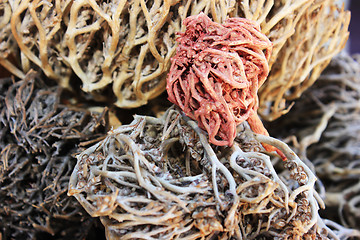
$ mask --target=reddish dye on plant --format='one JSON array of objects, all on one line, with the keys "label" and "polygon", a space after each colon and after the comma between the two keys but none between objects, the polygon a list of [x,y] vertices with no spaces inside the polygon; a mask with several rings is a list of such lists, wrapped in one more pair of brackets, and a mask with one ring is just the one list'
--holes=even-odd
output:
[{"label": "reddish dye on plant", "polygon": [[172,64],[167,80],[168,99],[173,103],[179,106],[187,116],[197,121],[200,127],[208,132],[210,142],[218,146],[232,145],[236,134],[236,126],[247,119],[254,132],[267,135],[268,134],[257,114],[258,104],[258,90],[265,80],[269,72],[268,62],[272,48],[272,44],[268,38],[260,32],[260,28],[255,22],[241,18],[229,18],[222,24],[214,22],[203,13],[198,15],[189,17],[184,20],[186,31],[179,36],[177,40],[179,44],[175,56],[171,59]]}]

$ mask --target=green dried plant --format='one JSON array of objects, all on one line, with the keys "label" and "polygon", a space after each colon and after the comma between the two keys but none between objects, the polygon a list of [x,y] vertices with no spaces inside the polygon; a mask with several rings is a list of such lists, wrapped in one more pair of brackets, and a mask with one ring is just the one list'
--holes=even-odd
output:
[{"label": "green dried plant", "polygon": [[140,0],[130,2],[123,0],[110,1],[106,3],[92,0],[80,1],[63,0],[57,1],[29,0],[13,1],[5,0],[0,7],[0,21],[5,27],[5,39],[12,39],[6,50],[17,56],[17,65],[5,57],[0,57],[0,64],[4,65],[11,72],[21,78],[32,66],[41,69],[49,77],[56,79],[63,86],[68,87],[72,70],[81,79],[84,91],[92,94],[95,99],[101,101],[109,98],[109,87],[115,96],[117,107],[132,108],[146,104],[148,100],[156,97],[165,90],[166,74],[170,65],[170,57],[174,55],[176,44],[176,33],[185,29],[181,24],[186,17],[204,12],[216,22],[223,23],[228,17],[243,17],[255,21],[261,26],[261,30],[274,44],[273,52],[268,63],[272,69],[268,80],[260,92],[260,112],[265,119],[272,120],[287,112],[292,100],[297,97],[314,82],[331,58],[343,47],[348,35],[347,29],[350,17],[349,12],[337,8],[332,0],[301,0],[263,1],[248,0],[236,1],[230,0],[222,1]]},{"label": "green dried plant", "polygon": [[[290,149],[285,143],[270,137],[253,133],[246,121],[238,126],[238,134],[232,147],[211,146],[208,142],[206,134],[194,122],[174,108],[170,108],[161,118],[157,118],[137,115],[132,123],[120,127],[109,132],[107,137],[77,156],[78,161],[70,179],[69,194],[74,196],[91,216],[100,218],[106,229],[107,239],[207,239],[215,238],[222,239],[255,239],[276,238],[297,239],[304,238],[319,239],[336,238],[336,234],[326,227],[318,214],[319,205],[324,205],[314,189],[316,178],[312,172]],[[281,150],[286,156],[288,160],[284,162],[274,155],[264,152],[263,143],[271,145]]]},{"label": "green dried plant", "polygon": [[64,238],[85,238],[93,228],[95,221],[91,219],[77,202],[67,196],[68,180],[75,164],[72,154],[80,151],[79,145],[80,141],[89,141],[100,137],[104,132],[104,126],[106,118],[105,112],[101,114],[92,114],[84,109],[63,105],[60,100],[61,92],[60,87],[47,87],[34,71],[30,71],[22,81],[14,82],[10,79],[0,79],[0,163],[0,232],[3,239],[45,239],[52,235],[53,239]]}]

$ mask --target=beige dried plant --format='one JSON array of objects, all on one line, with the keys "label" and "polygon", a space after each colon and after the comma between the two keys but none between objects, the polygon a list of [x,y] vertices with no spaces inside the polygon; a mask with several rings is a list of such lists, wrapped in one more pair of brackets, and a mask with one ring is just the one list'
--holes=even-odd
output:
[{"label": "beige dried plant", "polygon": [[60,61],[66,49],[62,40],[63,36],[61,29],[63,15],[71,1],[54,1],[52,2],[40,0],[25,0],[17,1],[9,0],[8,3],[11,7],[12,11],[10,22],[12,36],[15,40],[17,45],[20,50],[21,64],[20,68],[25,73],[29,71],[35,66],[43,71],[45,75],[58,81],[63,87],[69,87],[69,80],[71,72],[70,68],[62,61]]},{"label": "beige dried plant", "polygon": [[[186,17],[203,12],[211,17],[214,21],[222,23],[229,17],[244,17],[256,21],[261,27],[263,33],[267,35],[274,45],[273,52],[269,64],[272,69],[269,78],[260,91],[260,108],[262,116],[268,120],[272,120],[285,113],[290,105],[287,101],[299,96],[301,92],[314,82],[330,58],[342,48],[347,38],[347,28],[349,21],[349,13],[337,8],[332,0],[312,0],[252,1],[246,0],[238,1],[230,0],[218,1],[152,0],[148,1],[140,0],[132,1],[118,0],[103,2],[92,0],[79,1],[69,0],[48,1],[40,0],[6,0],[0,6],[7,11],[0,11],[0,22],[4,25],[6,50],[17,58],[15,63],[6,58],[9,54],[0,57],[0,63],[16,76],[21,77],[32,67],[40,68],[47,76],[58,80],[62,86],[68,87],[72,71],[81,79],[83,90],[92,94],[96,100],[109,99],[107,88],[111,88],[116,98],[115,105],[125,108],[132,108],[146,104],[148,100],[156,97],[165,90],[165,79],[176,45],[176,33],[183,30],[182,22]],[[6,39],[14,39],[10,45]]]},{"label": "beige dried plant", "polygon": [[[262,237],[294,239],[307,238],[317,239],[336,238],[336,234],[326,227],[318,214],[319,203],[322,207],[322,201],[314,190],[315,176],[307,166],[282,142],[273,138],[253,133],[246,122],[239,125],[237,137],[232,147],[215,147],[210,145],[204,132],[194,122],[174,108],[170,108],[161,118],[137,116],[131,124],[122,126],[110,132],[104,140],[89,148],[77,156],[78,161],[70,180],[69,194],[75,196],[91,216],[100,218],[106,229],[107,239],[229,239],[233,237],[239,239],[258,239]],[[278,157],[265,152],[261,143],[269,144],[281,150],[289,160],[283,163]],[[278,165],[275,169],[272,164]]]},{"label": "beige dried plant", "polygon": [[11,33],[10,25],[10,21],[12,14],[11,6],[7,0],[5,0],[0,2],[0,64],[6,68],[9,72],[21,79],[25,77],[23,71],[17,68],[11,60],[15,59],[15,54],[17,51],[15,41]]},{"label": "beige dried plant", "polygon": [[349,34],[348,29],[350,18],[350,13],[339,7],[332,0],[318,0],[311,4],[307,4],[305,10],[301,10],[298,15],[293,16],[296,22],[294,34],[289,37],[277,54],[276,58],[272,64],[271,71],[267,80],[259,92],[260,105],[259,112],[264,119],[271,121],[288,112],[292,105],[292,101],[296,99],[317,80],[321,73],[329,63],[333,57],[343,49],[347,40]]}]

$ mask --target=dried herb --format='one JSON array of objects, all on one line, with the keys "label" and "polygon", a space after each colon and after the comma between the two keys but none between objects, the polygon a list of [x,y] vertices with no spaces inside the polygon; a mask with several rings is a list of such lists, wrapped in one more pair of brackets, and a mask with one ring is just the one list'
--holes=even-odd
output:
[{"label": "dried herb", "polygon": [[92,229],[95,221],[89,217],[79,204],[71,198],[67,196],[68,180],[75,164],[75,159],[71,156],[79,151],[78,144],[82,141],[86,141],[98,138],[104,133],[106,121],[106,113],[93,115],[87,110],[63,105],[60,100],[62,90],[58,87],[47,87],[35,72],[30,71],[23,80],[15,82],[9,79],[0,79],[0,150],[1,154],[0,175],[0,229],[3,239],[45,239],[51,236],[55,239],[67,238],[76,239],[85,238]]},{"label": "dried herb", "polygon": [[[238,134],[232,147],[211,146],[208,142],[205,132],[194,122],[174,108],[170,108],[161,118],[157,118],[137,115],[131,124],[122,126],[108,133],[106,138],[83,152],[77,156],[78,162],[70,179],[69,194],[75,196],[91,216],[100,218],[106,229],[107,239],[194,239],[209,238],[230,239],[234,238],[243,239],[279,238],[294,239],[304,238],[319,239],[337,235],[326,227],[318,214],[318,207],[323,205],[314,188],[316,177],[311,171],[290,149],[285,143],[270,137],[253,133],[246,121],[238,126]],[[288,158],[287,162],[279,161],[278,157],[262,153],[263,142],[280,149]],[[279,168],[272,167],[278,161]]]}]

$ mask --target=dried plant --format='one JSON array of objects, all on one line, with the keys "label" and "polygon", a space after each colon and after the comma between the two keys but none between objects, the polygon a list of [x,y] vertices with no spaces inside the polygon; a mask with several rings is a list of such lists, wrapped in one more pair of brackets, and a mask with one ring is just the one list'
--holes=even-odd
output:
[{"label": "dried plant", "polygon": [[358,223],[360,219],[359,206],[360,187],[359,183],[360,173],[360,131],[359,127],[360,123],[360,56],[352,57],[344,53],[335,58],[314,85],[309,90],[305,92],[285,118],[279,120],[269,127],[278,137],[285,138],[292,134],[296,137],[292,144],[302,158],[310,159],[317,174],[324,183],[326,190],[325,201],[328,205],[339,209],[338,217],[345,226],[356,228],[360,230]]},{"label": "dried plant", "polygon": [[180,17],[173,22],[169,21],[170,13],[175,10],[173,5],[180,5],[175,1],[153,1],[149,2],[141,1],[110,1],[109,3],[92,1],[65,1],[24,0],[5,2],[4,5],[12,9],[10,25],[12,34],[22,54],[21,69],[25,72],[35,65],[41,69],[48,77],[56,79],[63,87],[68,87],[72,69],[83,82],[83,90],[87,92],[93,92],[97,99],[104,99],[98,92],[113,82],[113,90],[118,99],[116,104],[121,107],[136,107],[146,103],[150,99],[160,94],[165,89],[165,81],[159,81],[160,77],[167,70],[170,57],[174,50],[175,38],[175,31],[180,31]]},{"label": "dried plant", "polygon": [[[166,0],[134,1],[117,0],[106,3],[91,0],[81,1],[62,0],[58,1],[30,0],[12,1],[4,0],[0,6],[0,20],[6,32],[2,45],[7,44],[6,51],[10,51],[17,59],[18,64],[14,64],[4,55],[0,57],[0,63],[17,76],[22,77],[32,66],[42,69],[47,76],[57,79],[63,86],[68,86],[71,70],[81,79],[84,91],[92,93],[97,100],[109,99],[107,88],[111,88],[117,99],[115,104],[120,107],[131,108],[146,104],[148,100],[157,96],[165,89],[166,73],[170,66],[170,57],[175,54],[176,34],[185,28],[181,24],[186,17],[204,12],[216,22],[223,23],[230,17],[243,17],[257,22],[261,27],[261,31],[274,43],[273,52],[269,61],[271,71],[269,79],[262,88],[260,96],[261,115],[268,120],[272,120],[287,112],[289,102],[314,82],[331,57],[342,48],[347,38],[347,28],[350,18],[349,13],[337,8],[332,0],[313,0],[253,1],[246,0],[238,1],[229,0],[223,1],[170,1]],[[17,55],[17,48],[22,52]]]},{"label": "dried plant", "polygon": [[93,226],[94,220],[90,218],[78,203],[66,195],[69,178],[75,164],[72,155],[81,150],[76,146],[82,141],[88,141],[99,138],[104,131],[105,113],[92,115],[86,110],[74,107],[64,106],[60,101],[61,91],[59,87],[47,87],[37,75],[31,70],[22,81],[14,82],[10,79],[0,79],[0,150],[1,154],[0,175],[0,232],[3,239],[44,239],[49,234],[55,238],[85,238]]},{"label": "dried plant", "polygon": [[21,79],[25,76],[22,70],[18,69],[11,61],[12,59],[17,58],[15,56],[17,52],[15,41],[12,35],[10,25],[10,21],[12,14],[10,3],[6,0],[0,1],[0,64],[6,68],[10,72]]},{"label": "dried plant", "polygon": [[339,7],[332,0],[317,0],[307,6],[305,10],[300,10],[299,14],[295,18],[294,34],[289,37],[277,54],[276,59],[272,65],[268,80],[264,84],[259,93],[260,105],[259,112],[264,119],[271,121],[288,112],[292,105],[291,101],[297,98],[318,79],[321,73],[335,55],[343,49],[347,40],[349,34],[348,29],[350,18],[350,13]]},{"label": "dried plant", "polygon": [[[318,214],[318,207],[323,205],[314,188],[316,177],[312,172],[290,149],[285,143],[270,137],[253,133],[246,121],[238,126],[238,134],[232,147],[211,146],[208,142],[206,134],[197,124],[174,108],[170,108],[161,118],[157,118],[137,115],[131,124],[122,126],[108,133],[106,138],[83,152],[77,156],[78,162],[70,179],[69,194],[75,196],[91,216],[100,218],[106,229],[107,239],[209,239],[213,237],[220,239],[253,239],[268,238],[291,239],[309,238],[316,239],[337,238],[336,234],[326,227]],[[263,142],[281,150],[286,156],[288,160],[284,162],[274,155],[263,152]]]},{"label": "dried plant", "polygon": [[269,70],[267,63],[271,53],[272,45],[265,35],[261,34],[259,27],[254,22],[241,18],[229,18],[222,25],[212,21],[205,14],[201,14],[189,17],[183,20],[187,30],[178,37],[179,45],[173,58],[167,81],[167,89],[169,100],[179,106],[186,115],[197,121],[200,127],[208,132],[209,142],[220,146],[231,145],[236,135],[236,126],[248,118],[253,130],[259,133],[267,133],[257,115],[258,102],[257,91],[267,77]]}]

